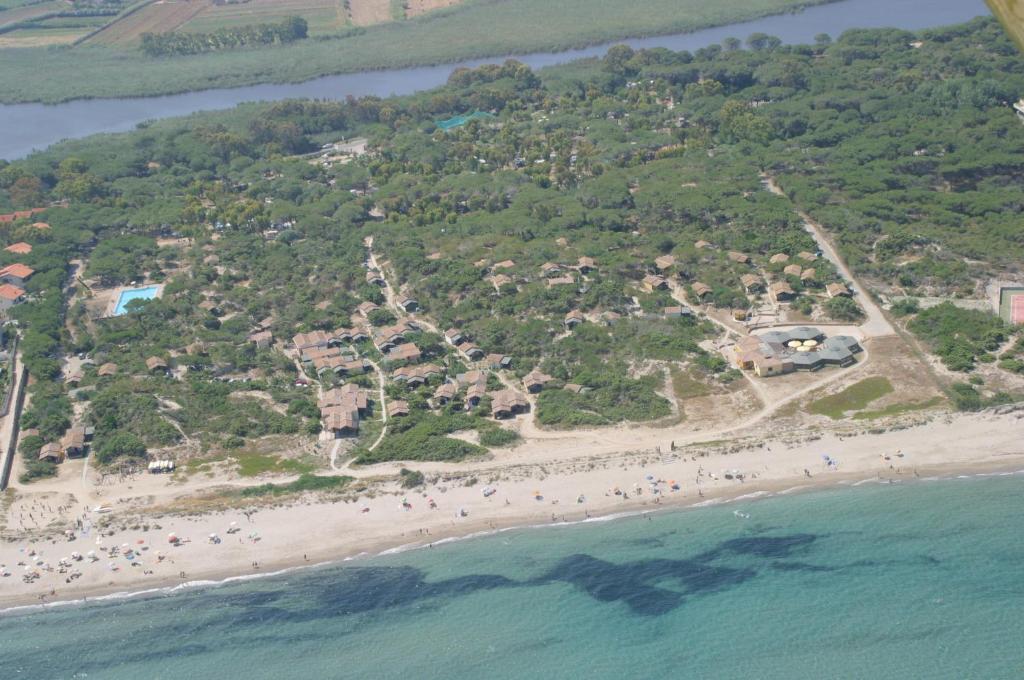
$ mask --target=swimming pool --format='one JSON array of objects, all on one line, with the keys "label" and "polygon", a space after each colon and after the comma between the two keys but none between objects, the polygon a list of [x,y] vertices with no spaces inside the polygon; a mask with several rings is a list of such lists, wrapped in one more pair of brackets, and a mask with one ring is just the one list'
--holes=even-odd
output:
[{"label": "swimming pool", "polygon": [[117,304],[114,309],[113,316],[119,316],[127,313],[126,304],[133,300],[150,300],[158,297],[162,287],[156,285],[137,288],[123,289],[120,293]]}]

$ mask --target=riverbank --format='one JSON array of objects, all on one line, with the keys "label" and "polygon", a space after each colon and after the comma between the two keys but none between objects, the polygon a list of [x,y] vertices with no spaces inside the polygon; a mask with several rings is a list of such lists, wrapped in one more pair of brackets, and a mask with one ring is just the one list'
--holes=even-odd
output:
[{"label": "riverbank", "polygon": [[[371,488],[359,498],[317,500],[223,510],[208,514],[167,514],[167,507],[146,507],[144,499],[123,498],[112,504],[114,533],[97,538],[95,530],[75,531],[75,540],[17,541],[0,544],[0,560],[13,574],[0,580],[0,607],[5,608],[135,591],[149,591],[269,573],[286,569],[416,547],[519,526],[560,525],[622,514],[709,504],[862,483],[907,483],[927,478],[1011,472],[1024,468],[1024,444],[1019,437],[1024,411],[1011,413],[946,416],[917,427],[854,437],[826,433],[815,439],[789,444],[774,439],[736,452],[726,448],[700,457],[684,448],[673,453],[633,452],[614,457],[520,464],[514,460],[472,471],[473,478],[459,473],[459,466],[436,464],[428,476],[438,478],[423,488],[407,491],[385,483]],[[55,567],[61,558],[96,551],[100,560],[71,561],[64,574]],[[80,505],[59,514],[66,526],[74,527],[84,508]],[[25,584],[22,576],[37,570],[41,577]],[[51,572],[31,565],[38,560],[55,568]],[[172,532],[182,541],[176,547],[167,543]],[[113,547],[118,556],[110,558],[102,550]],[[98,515],[85,512],[86,527]],[[123,545],[132,549],[132,558],[125,559]],[[72,570],[82,575],[68,582]],[[60,519],[49,527],[60,529]],[[484,496],[487,485],[495,492]]]},{"label": "riverbank", "polygon": [[[232,69],[219,70],[197,82],[193,70],[172,68],[192,57],[153,63],[129,55],[114,59],[107,51],[101,67],[83,51],[70,71],[60,61],[67,53],[22,51],[17,59],[5,58],[5,68],[0,71],[0,102],[0,129],[19,130],[0,141],[0,158],[16,159],[65,139],[75,139],[98,133],[124,132],[143,122],[233,107],[245,102],[305,98],[343,100],[347,97],[404,95],[443,85],[454,68],[478,66],[498,59],[416,59],[408,63],[446,63],[442,65],[358,72],[357,63],[339,56],[332,70],[310,68],[291,77],[277,77],[278,84],[244,85],[267,80],[266,74],[278,67],[276,62],[256,70],[249,79],[228,79]],[[691,51],[719,43],[728,37],[743,38],[757,31],[774,35],[788,43],[811,43],[820,32],[836,36],[849,29],[887,26],[915,30],[961,22],[988,13],[983,1],[937,0],[922,13],[918,0],[842,0],[800,11],[678,34],[618,41],[636,48],[661,48]],[[536,70],[585,58],[603,56],[612,43],[600,43],[587,48],[555,52],[540,52],[525,42],[514,42],[504,53]],[[247,68],[247,57],[260,52],[239,51],[215,56],[238,62],[238,68]],[[130,87],[121,74],[126,69],[135,72],[144,88]],[[53,73],[57,86],[44,90],[36,74]],[[287,61],[300,70],[312,65],[303,54]],[[70,72],[88,64],[91,71],[80,78],[65,78]],[[275,59],[298,47],[267,50]],[[345,75],[316,77],[318,73],[356,71]],[[448,45],[463,46],[463,36],[453,36]],[[529,39],[534,33],[530,30],[517,38]]]},{"label": "riverbank", "polygon": [[[0,101],[54,103],[83,98],[153,96],[205,89],[271,83],[298,82],[325,75],[423,66],[533,52],[560,52],[628,38],[684,33],[751,20],[838,0],[753,0],[706,3],[699,0],[644,0],[628,5],[610,0],[565,0],[556,4],[540,0],[495,2],[474,0],[419,17],[362,28],[339,37],[319,36],[286,45],[170,57],[147,57],[136,48],[78,47],[71,49],[9,49],[2,52],[5,65],[0,75]],[[42,71],[48,74],[44,80],[37,77]]]}]

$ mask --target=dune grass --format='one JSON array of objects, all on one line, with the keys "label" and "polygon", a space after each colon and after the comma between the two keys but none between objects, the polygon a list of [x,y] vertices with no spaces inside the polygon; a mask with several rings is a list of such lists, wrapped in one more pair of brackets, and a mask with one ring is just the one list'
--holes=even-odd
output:
[{"label": "dune grass", "polygon": [[810,413],[827,416],[833,419],[842,419],[848,411],[861,411],[870,403],[892,392],[894,388],[888,378],[881,376],[874,376],[860,381],[835,394],[821,398],[810,403],[807,409]]}]

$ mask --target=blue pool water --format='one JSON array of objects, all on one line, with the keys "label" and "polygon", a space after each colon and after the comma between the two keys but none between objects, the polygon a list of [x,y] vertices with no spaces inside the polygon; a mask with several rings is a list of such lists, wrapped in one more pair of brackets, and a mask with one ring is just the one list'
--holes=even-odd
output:
[{"label": "blue pool water", "polygon": [[157,297],[160,290],[159,286],[154,285],[140,288],[126,289],[121,291],[118,301],[114,311],[114,316],[119,316],[127,313],[126,305],[133,300],[151,300]]},{"label": "blue pool water", "polygon": [[1024,677],[1024,475],[848,488],[586,524],[515,530],[420,550],[162,596],[92,603],[0,616],[0,673],[4,678],[118,680],[187,678],[191,680],[374,679],[404,680],[698,678],[813,680],[847,678],[1007,679]]}]

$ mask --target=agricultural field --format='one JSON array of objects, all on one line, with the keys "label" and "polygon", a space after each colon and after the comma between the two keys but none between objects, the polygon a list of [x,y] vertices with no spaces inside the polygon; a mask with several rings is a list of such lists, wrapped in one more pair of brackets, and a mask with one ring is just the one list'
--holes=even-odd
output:
[{"label": "agricultural field", "polygon": [[56,1],[31,4],[5,3],[0,6],[0,27],[29,20],[55,12],[70,9],[73,5],[65,0],[54,0]]},{"label": "agricultural field", "polygon": [[349,19],[352,24],[358,26],[365,26],[387,22],[393,20],[391,0],[347,0],[346,4]]},{"label": "agricultural field", "polygon": [[0,48],[15,48],[36,47],[71,44],[92,29],[70,26],[41,26],[14,30],[0,35]]},{"label": "agricultural field", "polygon": [[[242,3],[215,5],[208,0],[200,0],[205,6],[179,29],[185,31],[202,33],[215,31],[219,29],[268,23],[276,23],[289,16],[300,16],[308,22],[310,35],[333,33],[348,23],[343,0],[252,0]],[[386,6],[389,0],[372,0],[381,2]],[[354,2],[362,2],[366,0],[354,0]]]},{"label": "agricultural field", "polygon": [[405,17],[410,18],[438,9],[449,7],[458,3],[462,0],[405,0]]},{"label": "agricultural field", "polygon": [[208,6],[207,0],[160,0],[109,24],[105,29],[85,41],[89,44],[121,46],[137,43],[143,33],[159,33],[172,31],[191,19]]}]

